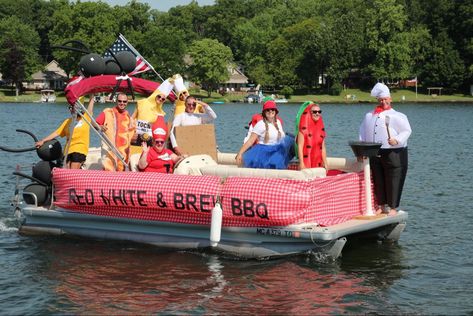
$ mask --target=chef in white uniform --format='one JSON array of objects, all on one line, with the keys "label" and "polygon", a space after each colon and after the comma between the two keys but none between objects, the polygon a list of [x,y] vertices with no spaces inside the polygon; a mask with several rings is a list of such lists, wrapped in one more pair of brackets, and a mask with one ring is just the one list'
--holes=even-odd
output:
[{"label": "chef in white uniform", "polygon": [[406,115],[391,108],[391,98],[389,88],[382,83],[377,83],[371,91],[371,95],[377,98],[379,103],[374,110],[367,113],[360,127],[360,140],[367,142],[376,142],[382,144],[378,157],[370,158],[370,163],[373,175],[376,199],[379,206],[377,213],[386,213],[390,215],[395,215],[399,206],[403,187],[408,167],[408,158],[407,141],[412,131]]}]

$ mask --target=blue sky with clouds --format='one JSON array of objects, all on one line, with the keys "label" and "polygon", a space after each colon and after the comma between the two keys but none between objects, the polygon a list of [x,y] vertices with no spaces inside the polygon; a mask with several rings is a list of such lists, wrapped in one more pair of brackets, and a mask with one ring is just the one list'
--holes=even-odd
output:
[{"label": "blue sky with clouds", "polygon": [[[185,5],[191,2],[191,0],[140,0],[138,2],[147,3],[154,9],[167,12],[171,8],[180,5]],[[124,5],[130,1],[128,0],[102,0],[100,1],[105,2],[111,5]],[[211,5],[215,4],[215,0],[197,0],[197,3],[201,6],[207,5]]]}]

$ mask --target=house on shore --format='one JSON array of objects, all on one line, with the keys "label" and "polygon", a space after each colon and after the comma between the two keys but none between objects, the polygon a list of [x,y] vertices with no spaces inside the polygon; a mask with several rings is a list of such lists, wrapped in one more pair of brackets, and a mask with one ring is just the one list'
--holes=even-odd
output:
[{"label": "house on shore", "polygon": [[67,75],[63,69],[59,67],[59,65],[54,59],[41,71],[32,74],[32,81],[24,82],[23,85],[27,90],[42,90],[46,89],[57,90],[63,90],[69,79]]},{"label": "house on shore", "polygon": [[232,91],[242,91],[246,92],[249,89],[248,84],[248,78],[239,67],[228,67],[228,70],[230,74],[230,79],[225,82],[220,84],[220,89],[218,90],[226,90],[227,92]]}]

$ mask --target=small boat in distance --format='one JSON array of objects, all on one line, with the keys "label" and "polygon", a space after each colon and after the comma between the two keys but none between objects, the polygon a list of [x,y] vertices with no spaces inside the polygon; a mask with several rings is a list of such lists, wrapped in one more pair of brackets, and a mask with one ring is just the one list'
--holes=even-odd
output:
[{"label": "small boat in distance", "polygon": [[56,97],[55,92],[54,90],[44,89],[46,90],[41,90],[41,97],[39,101],[39,102],[44,103],[52,103],[56,102]]},{"label": "small boat in distance", "polygon": [[[244,101],[246,103],[261,103],[265,96],[262,91],[263,90],[259,90],[257,94],[247,94],[249,95],[245,96]],[[279,97],[278,95],[271,94],[271,98],[273,98],[276,103],[288,103],[288,101],[287,99],[283,97]]]}]

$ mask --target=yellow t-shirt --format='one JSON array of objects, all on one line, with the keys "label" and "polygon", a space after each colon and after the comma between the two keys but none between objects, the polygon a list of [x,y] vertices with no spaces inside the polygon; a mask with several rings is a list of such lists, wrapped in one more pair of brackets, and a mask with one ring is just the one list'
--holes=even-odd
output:
[{"label": "yellow t-shirt", "polygon": [[[68,153],[63,153],[66,154],[75,152],[87,155],[89,147],[90,135],[90,125],[81,119],[77,121],[72,134],[72,138],[69,147]],[[59,126],[56,132],[60,137],[66,137],[67,142],[70,137],[70,125],[72,121],[72,118],[68,118]],[[89,114],[84,114],[84,117],[89,121],[91,120]]]}]

